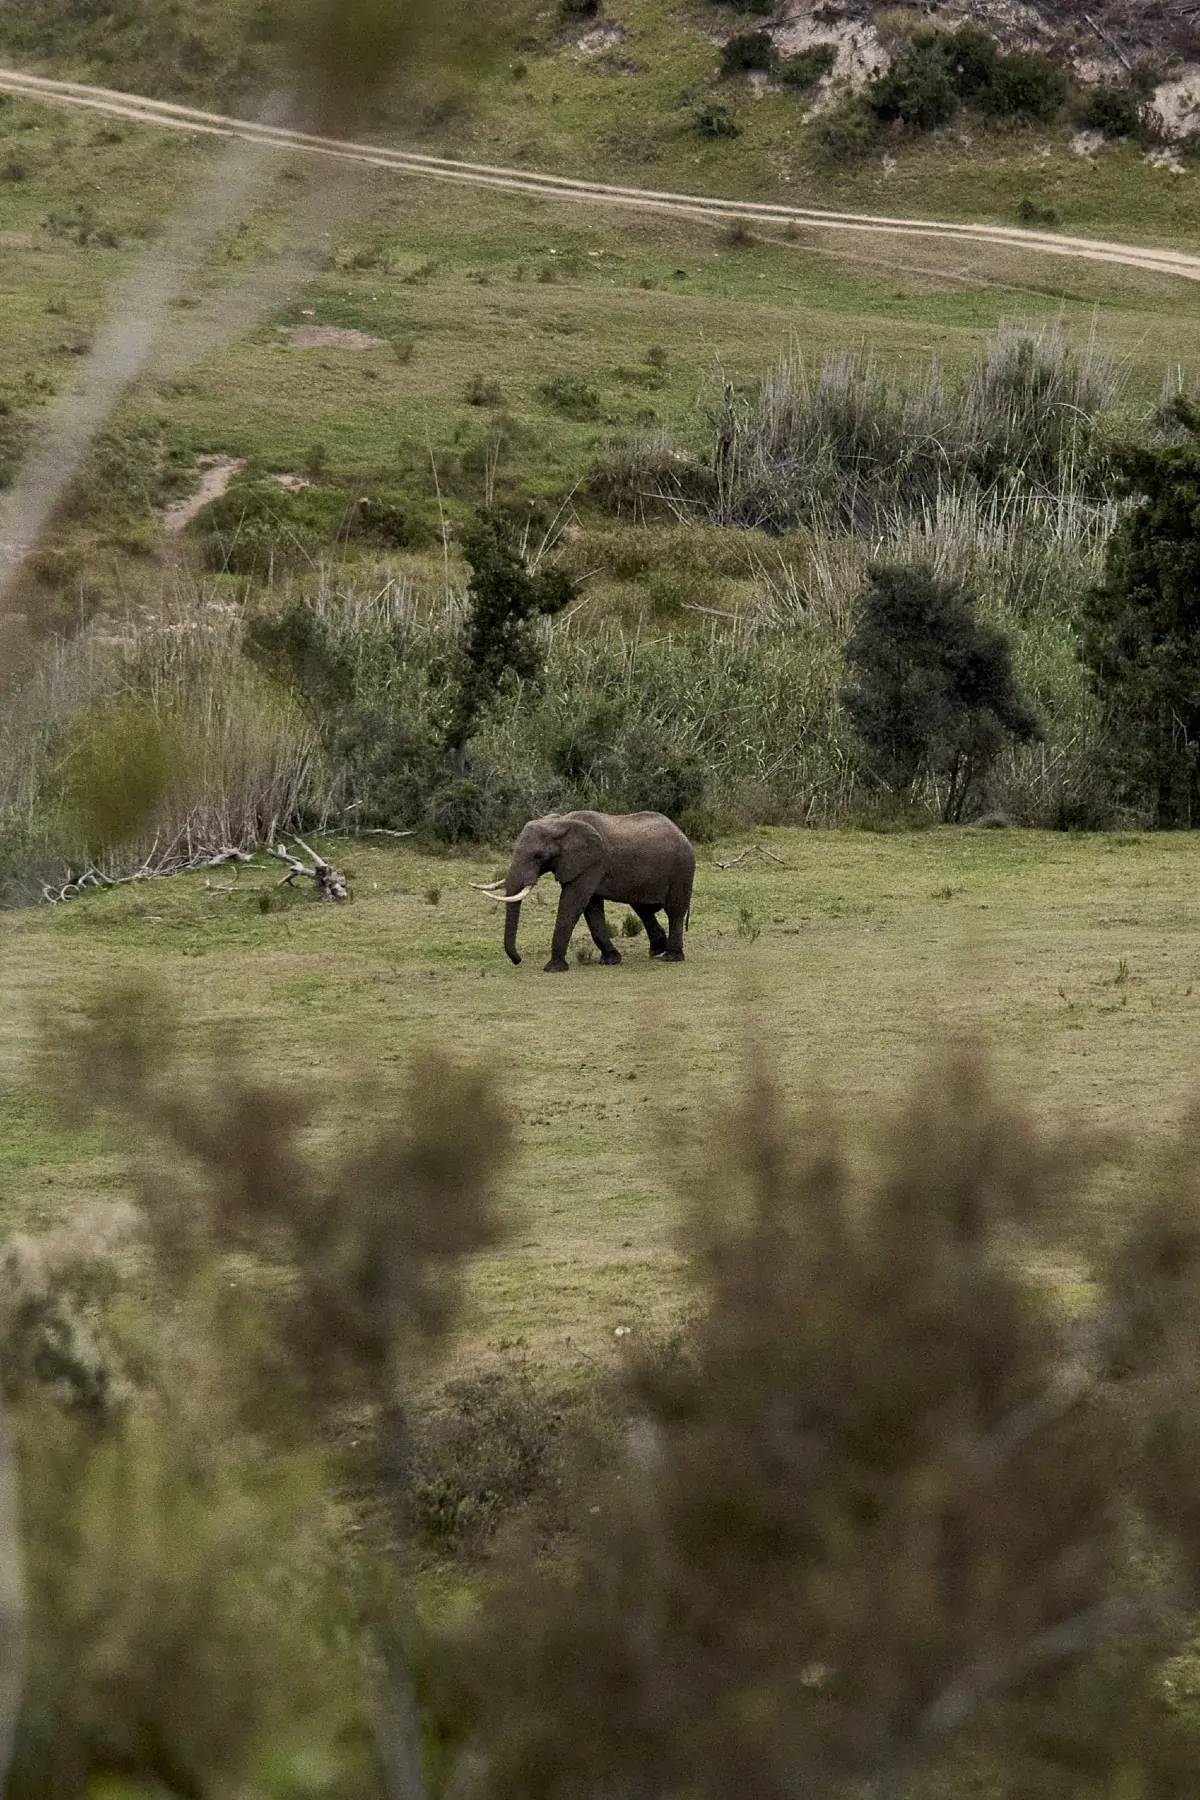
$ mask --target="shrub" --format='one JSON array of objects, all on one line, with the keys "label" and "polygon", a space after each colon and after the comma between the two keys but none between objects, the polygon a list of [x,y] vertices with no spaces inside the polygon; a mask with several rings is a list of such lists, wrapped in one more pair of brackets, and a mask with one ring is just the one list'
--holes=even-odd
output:
[{"label": "shrub", "polygon": [[776,71],[780,79],[787,85],[801,91],[805,91],[815,86],[825,77],[831,73],[837,61],[838,53],[836,45],[829,43],[820,43],[780,60]]},{"label": "shrub", "polygon": [[558,1560],[516,1544],[469,1624],[475,1652],[464,1664],[460,1623],[444,1639],[442,1719],[461,1747],[460,1769],[485,1768],[488,1800],[588,1800],[639,1794],[727,1797],[1100,1794],[1133,1780],[1146,1794],[1188,1793],[1197,1752],[1196,1716],[1171,1691],[1191,1651],[1198,1583],[1194,1350],[1200,1288],[1195,1127],[1186,1133],[1170,1176],[1148,1189],[1088,1300],[1070,1309],[1037,1271],[1048,1251],[1095,1234],[1082,1183],[1093,1159],[1075,1131],[1051,1135],[997,1092],[975,1057],[939,1061],[881,1133],[882,1155],[864,1157],[862,1118],[788,1118],[764,1055],[737,1107],[724,1109],[689,1161],[686,1242],[704,1276],[689,1326],[667,1347],[633,1348],[619,1376],[628,1447],[618,1468],[577,1495],[578,1541]]},{"label": "shrub", "polygon": [[961,105],[976,106],[995,117],[1049,121],[1060,113],[1069,94],[1069,78],[1058,65],[1038,53],[1001,54],[994,40],[980,28],[968,23],[953,33],[923,32],[915,34],[888,70],[872,78],[865,92],[864,102],[878,122],[899,124],[916,131],[930,130],[950,122]]},{"label": "shrub", "polygon": [[332,543],[346,508],[344,494],[311,486],[292,493],[269,480],[233,483],[225,493],[207,505],[188,529],[200,539],[204,566],[211,571],[263,578],[274,572],[313,566],[323,547]]},{"label": "shrub", "polygon": [[1107,549],[1104,578],[1086,597],[1081,627],[1080,651],[1099,695],[1115,710],[1122,732],[1121,755],[1127,787],[1136,798],[1151,798],[1160,828],[1200,824],[1200,411],[1179,399],[1175,413],[1191,434],[1191,442],[1158,449],[1144,448],[1126,455],[1121,463],[1126,489],[1140,501],[1115,528]]},{"label": "shrub", "polygon": [[547,404],[565,417],[578,422],[589,422],[599,419],[601,410],[599,393],[582,377],[577,375],[559,375],[542,384],[537,391]]},{"label": "shrub", "polygon": [[995,40],[982,28],[968,23],[940,37],[941,53],[955,92],[964,103],[974,104],[991,85],[1001,54]]},{"label": "shrub", "polygon": [[428,800],[426,810],[428,822],[436,839],[450,845],[481,842],[487,839],[494,816],[486,789],[479,781],[464,777],[445,781],[435,787]]},{"label": "shrub", "polygon": [[930,35],[913,41],[908,50],[889,70],[873,77],[866,91],[866,102],[876,119],[884,123],[898,123],[916,130],[930,130],[948,122],[958,109],[959,99],[938,37]]},{"label": "shrub", "polygon": [[703,137],[711,139],[733,138],[740,135],[740,128],[727,107],[720,103],[714,101],[703,104],[694,114],[695,129]]},{"label": "shrub", "polygon": [[864,747],[869,776],[887,790],[913,792],[923,779],[932,779],[940,790],[943,819],[957,824],[977,802],[984,783],[1007,739],[1027,743],[1041,734],[1040,722],[1014,680],[1009,643],[999,631],[978,626],[968,597],[961,588],[937,581],[926,567],[876,566],[870,569],[854,632],[843,651],[855,674],[839,698]]},{"label": "shrub", "polygon": [[1034,53],[1016,53],[997,58],[991,78],[978,97],[978,103],[983,111],[996,117],[1047,123],[1052,122],[1062,111],[1070,93],[1070,82],[1065,70],[1045,56]]},{"label": "shrub", "polygon": [[514,679],[536,685],[543,670],[543,650],[533,628],[535,620],[555,615],[575,597],[575,584],[562,568],[532,569],[511,525],[497,512],[481,512],[463,537],[461,548],[472,570],[467,592],[467,617],[453,667],[450,712],[445,738],[456,777],[464,777],[466,745],[487,710],[496,703],[504,685]]},{"label": "shrub", "polygon": [[167,795],[178,774],[183,745],[157,710],[143,697],[126,695],[109,697],[76,716],[59,740],[51,800],[61,816],[64,839],[84,847],[89,861],[101,863],[147,833],[162,814]]},{"label": "shrub", "polygon": [[503,392],[495,380],[477,371],[470,378],[464,392],[464,397],[467,403],[472,406],[493,408],[503,405],[504,399]]},{"label": "shrub", "polygon": [[898,122],[915,130],[927,130],[950,121],[961,103],[976,104],[990,88],[1002,59],[995,41],[978,27],[969,24],[952,33],[924,32],[915,34],[889,70],[875,77],[867,87],[866,102],[877,119],[885,123]]},{"label": "shrub", "polygon": [[728,77],[751,71],[769,72],[775,67],[776,55],[774,43],[769,33],[765,31],[736,34],[728,39],[722,49],[720,67],[722,75]]},{"label": "shrub", "polygon": [[378,493],[364,495],[345,506],[336,531],[339,540],[387,549],[416,549],[425,547],[435,540],[434,529],[416,511],[406,497]]},{"label": "shrub", "polygon": [[879,121],[863,95],[847,94],[815,121],[811,127],[813,148],[820,159],[834,165],[857,162],[877,148]]},{"label": "shrub", "polygon": [[620,500],[651,500],[719,522],[780,531],[832,519],[866,528],[883,515],[931,507],[941,491],[971,486],[1102,490],[1112,475],[1100,420],[1119,392],[1114,371],[1092,343],[1076,351],[1057,325],[1032,327],[1005,321],[961,386],[948,388],[935,365],[902,385],[865,354],[835,353],[814,371],[794,352],[770,370],[747,401],[727,389],[714,413],[707,445],[691,457],[661,438],[625,451]]},{"label": "shrub", "polygon": [[1060,215],[1054,208],[1041,205],[1026,197],[1022,198],[1017,207],[1017,217],[1020,224],[1032,228],[1052,228],[1061,223]]},{"label": "shrub", "polygon": [[[357,1537],[354,1562],[334,1518],[344,1508],[346,1467],[327,1447],[347,1412],[371,1420],[355,1471],[397,1528],[403,1418],[399,1382],[452,1327],[465,1257],[495,1242],[501,1229],[490,1188],[507,1152],[508,1124],[486,1081],[433,1056],[409,1083],[406,1098],[362,1140],[319,1153],[307,1135],[317,1096],[267,1083],[221,1055],[180,1065],[172,1015],[143,987],[77,999],[71,1028],[43,1046],[41,1068],[76,1123],[101,1124],[130,1152],[128,1188],[138,1196],[136,1276],[108,1268],[108,1327],[123,1334],[133,1372],[117,1408],[97,1392],[78,1333],[47,1329],[61,1313],[65,1271],[77,1296],[80,1226],[9,1247],[0,1269],[0,1335],[20,1461],[28,1593],[19,1722],[9,1778],[13,1794],[78,1800],[118,1772],[133,1791],[312,1793],[372,1794],[379,1783],[370,1722],[408,1677],[387,1625],[392,1580],[379,1529]],[[388,1666],[387,1701],[366,1664]]]},{"label": "shrub", "polygon": [[557,1535],[567,1524],[566,1491],[569,1478],[603,1452],[611,1456],[615,1423],[606,1395],[595,1379],[571,1388],[553,1386],[522,1364],[452,1381],[413,1417],[411,1505],[413,1524],[429,1544],[444,1554],[478,1553],[503,1525],[522,1516],[535,1524],[541,1537]]},{"label": "shrub", "polygon": [[8,401],[0,397],[0,490],[7,488],[11,483],[23,457],[28,435],[28,425],[13,409]]},{"label": "shrub", "polygon": [[1087,91],[1076,112],[1076,122],[1083,129],[1101,132],[1106,139],[1136,138],[1142,135],[1144,128],[1142,106],[1138,97],[1131,89],[1100,85]]}]

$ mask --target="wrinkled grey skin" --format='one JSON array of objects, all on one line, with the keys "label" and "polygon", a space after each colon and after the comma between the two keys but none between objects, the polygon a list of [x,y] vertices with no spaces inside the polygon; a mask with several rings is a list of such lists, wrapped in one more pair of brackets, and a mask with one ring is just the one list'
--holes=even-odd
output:
[{"label": "wrinkled grey skin", "polygon": [[[531,820],[520,833],[505,882],[505,894],[516,894],[548,871],[557,877],[562,889],[546,972],[565,972],[567,947],[578,918],[584,916],[604,965],[617,965],[622,959],[609,934],[604,911],[605,901],[626,904],[639,916],[647,932],[651,956],[670,962],[683,961],[683,928],[690,904],[695,866],[694,850],[688,838],[663,814],[648,812],[612,815],[589,810]],[[520,902],[506,907],[504,947],[514,965],[521,960],[516,948]],[[660,910],[668,915],[665,933],[656,915]]]}]

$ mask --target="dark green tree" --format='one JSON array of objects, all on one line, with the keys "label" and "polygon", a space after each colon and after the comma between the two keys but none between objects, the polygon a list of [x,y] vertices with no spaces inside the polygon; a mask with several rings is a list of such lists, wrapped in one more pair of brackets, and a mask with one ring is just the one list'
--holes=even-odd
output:
[{"label": "dark green tree", "polygon": [[462,549],[472,571],[467,593],[468,613],[453,672],[453,691],[444,741],[457,779],[465,776],[469,740],[504,686],[513,678],[536,683],[543,673],[543,652],[535,620],[558,613],[575,596],[576,584],[560,567],[532,568],[512,524],[500,513],[488,511],[480,513],[462,538]]},{"label": "dark green tree", "polygon": [[1142,448],[1125,456],[1121,468],[1126,491],[1142,498],[1119,524],[1108,542],[1104,581],[1087,595],[1081,622],[1080,651],[1098,694],[1109,704],[1120,733],[1120,756],[1128,797],[1152,808],[1159,828],[1191,827],[1200,819],[1200,410],[1180,398],[1173,413],[1191,434],[1190,441],[1161,448]]},{"label": "dark green tree", "polygon": [[839,699],[863,745],[866,771],[881,788],[912,793],[923,780],[932,779],[939,789],[943,819],[959,823],[978,799],[981,786],[1007,740],[1030,741],[1040,736],[1039,720],[1014,678],[1010,647],[1002,632],[977,624],[967,593],[956,584],[939,581],[927,567],[883,564],[869,570],[854,632],[842,653],[855,672]]}]

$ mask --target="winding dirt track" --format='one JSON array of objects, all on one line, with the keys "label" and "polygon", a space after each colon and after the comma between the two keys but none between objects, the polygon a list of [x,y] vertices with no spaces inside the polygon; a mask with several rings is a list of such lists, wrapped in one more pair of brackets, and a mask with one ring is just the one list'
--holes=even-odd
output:
[{"label": "winding dirt track", "polygon": [[138,123],[259,143],[286,151],[301,151],[405,175],[539,197],[664,213],[676,216],[743,220],[762,224],[797,225],[814,230],[950,239],[1120,266],[1200,282],[1200,255],[995,225],[916,220],[692,195],[582,181],[523,170],[467,162],[327,138],[79,83],[58,81],[0,67],[0,91],[57,104],[79,107]]}]

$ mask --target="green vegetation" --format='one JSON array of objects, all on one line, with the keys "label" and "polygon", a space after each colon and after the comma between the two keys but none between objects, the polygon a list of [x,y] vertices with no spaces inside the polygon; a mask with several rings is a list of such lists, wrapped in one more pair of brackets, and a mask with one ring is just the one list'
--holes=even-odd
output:
[{"label": "green vegetation", "polygon": [[[618,211],[280,159],[15,102],[1,103],[0,481],[105,334],[107,302],[187,193],[230,201],[223,228],[179,280],[153,354],[96,441],[12,593],[0,727],[0,1101],[0,1359],[24,1483],[31,1630],[12,1791],[31,1800],[117,1795],[590,1800],[621,1793],[1174,1796],[1195,1769],[1195,1229],[1191,1134],[1157,1167],[1191,1092],[1197,1018],[1193,846],[1153,834],[1156,768],[1191,796],[1195,460],[1179,345],[1200,309],[1196,284],[1000,247]],[[0,19],[0,54],[247,109],[288,68],[318,126],[655,187],[1042,224],[1196,246],[1195,180],[1142,162],[1144,80],[1084,97],[1045,58],[1005,55],[973,29],[909,36],[859,100],[839,100],[831,45],[780,57],[760,0],[589,0],[492,15],[498,35],[468,46],[465,9],[311,6],[181,0],[171,17],[22,0]],[[584,805],[669,811],[699,846],[686,964],[664,969],[630,913],[624,967],[604,969],[581,942],[562,982],[506,965],[498,916],[476,893],[527,816]],[[350,877],[344,905],[286,885],[268,846],[297,838]],[[913,1089],[914,1050],[931,1035],[986,1042],[998,1072],[955,1052]],[[547,940],[553,896],[531,893],[525,929]],[[1113,147],[1078,157],[1069,133],[1088,121]],[[739,1101],[730,1038],[755,1044]],[[839,1095],[797,1122],[789,1095]]]},{"label": "green vegetation", "polygon": [[1151,796],[1159,826],[1193,825],[1200,816],[1200,766],[1196,760],[1200,713],[1200,412],[1179,396],[1172,410],[1191,435],[1188,443],[1163,449],[1142,448],[1127,455],[1122,465],[1127,487],[1140,501],[1120,522],[1108,544],[1104,581],[1086,595],[1080,646],[1098,691],[1120,720],[1120,736],[1114,752],[1123,767],[1130,792],[1144,803]]},{"label": "green vegetation", "polygon": [[721,57],[721,73],[725,76],[733,76],[751,71],[771,72],[775,68],[777,57],[773,40],[766,31],[735,34],[725,41]]},{"label": "green vegetation", "polygon": [[942,795],[942,820],[957,824],[978,808],[994,765],[1007,740],[1030,744],[1043,735],[1036,715],[1014,681],[1009,644],[1002,633],[978,627],[969,596],[957,587],[938,582],[927,568],[877,565],[868,570],[866,590],[844,655],[854,673],[839,698],[865,748],[868,773],[887,793],[911,799],[922,780],[932,780]]},{"label": "green vegetation", "polygon": [[[898,1765],[910,1795],[935,1795],[970,1771],[975,1793],[1003,1794],[1014,1769],[1091,1797],[1121,1768],[1168,1780],[1191,1766],[1192,1462],[1178,1417],[1195,1339],[1194,1143],[1185,1132],[1161,1175],[1146,1172],[1144,1125],[1118,1213],[1108,1208],[1095,1105],[1061,1134],[1000,1093],[973,1058],[942,1060],[915,1086],[895,1055],[884,1085],[911,1095],[899,1120],[882,1115],[877,1084],[797,1122],[781,1097],[793,1066],[783,1037],[732,1099],[695,1082],[696,1029],[639,1050],[661,1081],[682,1048],[692,1077],[662,1091],[672,1132],[621,1144],[661,1214],[679,1193],[688,1266],[656,1261],[657,1332],[619,1253],[616,1280],[586,1258],[586,1239],[616,1228],[600,1162],[579,1145],[578,1097],[558,1131],[564,1149],[539,1169],[527,1154],[552,1094],[529,1092],[508,1181],[513,1129],[490,1080],[425,1054],[402,1087],[365,1093],[358,1071],[286,1077],[314,1041],[247,1010],[258,1049],[214,1050],[141,982],[89,996],[43,1038],[38,1067],[45,1090],[102,1137],[131,1205],[110,1203],[10,1240],[0,1277],[7,1399],[21,1452],[29,1507],[30,1646],[11,1784],[21,1795],[83,1795],[104,1771],[182,1791],[309,1794],[314,1780],[364,1798],[386,1792],[392,1757],[424,1762],[436,1792],[465,1764],[480,1795],[606,1793],[623,1771],[649,1770],[715,1795],[750,1765],[761,1792],[789,1792],[798,1761],[836,1798]],[[1060,845],[1057,882],[1027,842],[949,832],[870,845],[891,894],[908,885],[911,910],[891,942],[912,965],[914,920],[931,918],[929,877],[967,872],[1001,905],[996,946],[1011,967],[1012,928],[1082,944],[1097,844]],[[591,1305],[574,1379],[494,1347],[491,1370],[429,1390],[429,1363],[487,1292],[548,1326],[526,1242],[503,1245],[512,1180],[526,1199],[519,1233],[559,1231],[570,1334]],[[1139,1031],[1163,1052],[1163,987],[1161,920],[1152,921],[1153,975],[1104,947],[1095,996],[1075,1018],[1101,1060],[1076,1076],[1091,1092],[1115,1031]],[[711,901],[710,956],[735,905],[742,966],[785,966],[757,921],[799,871],[745,860]],[[6,927],[75,944],[100,943],[111,974],[136,947],[119,895]],[[507,1064],[595,1045],[595,1009],[571,1004],[559,983],[549,994],[557,1040],[520,1005],[503,1033]],[[367,920],[312,905],[296,926],[328,967],[331,928],[377,958],[379,901]],[[842,912],[826,963],[871,1006],[864,918]],[[458,953],[439,1002],[479,1015],[479,969]],[[1128,839],[1119,854],[1168,880],[1172,840]],[[998,1041],[1040,1095],[1046,1066],[1026,1022],[1024,1046]],[[704,1012],[706,976],[687,964],[671,1006]],[[178,925],[206,891],[185,878],[163,896]],[[1121,1112],[1135,1071],[1128,1034],[1110,1068]],[[728,1702],[750,1678],[776,1700],[764,1716]],[[247,911],[208,933],[236,960]],[[616,978],[583,966],[571,982],[606,981],[615,1006],[632,963]],[[827,841],[823,875],[864,840]],[[421,863],[374,851],[376,874]],[[715,1049],[730,1012],[710,993]],[[168,966],[179,940],[168,931],[150,960]],[[775,836],[775,856],[813,845]],[[604,1373],[577,1366],[590,1343]],[[933,1580],[951,1558],[962,1582]]]},{"label": "green vegetation", "polygon": [[802,91],[812,88],[822,79],[831,73],[837,60],[836,47],[830,44],[819,44],[781,59],[777,64],[778,75],[787,85]]},{"label": "green vegetation", "polygon": [[836,145],[843,154],[852,147],[860,156],[868,152],[883,127],[913,132],[929,132],[948,125],[964,107],[975,109],[986,118],[1051,125],[1064,112],[1072,85],[1063,68],[1042,54],[1023,52],[1003,54],[992,37],[979,27],[969,23],[952,32],[918,32],[911,37],[883,73],[874,75],[860,95],[846,95],[835,112],[817,128],[828,156]]}]

